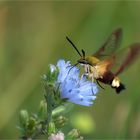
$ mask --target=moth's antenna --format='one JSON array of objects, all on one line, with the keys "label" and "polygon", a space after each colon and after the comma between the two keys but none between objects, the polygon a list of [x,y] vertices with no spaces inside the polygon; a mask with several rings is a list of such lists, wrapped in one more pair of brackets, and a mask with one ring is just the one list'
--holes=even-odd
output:
[{"label": "moth's antenna", "polygon": [[81,53],[79,51],[72,41],[66,36],[66,38],[73,47],[81,57],[82,57]]},{"label": "moth's antenna", "polygon": [[85,58],[85,51],[82,49],[83,58]]}]

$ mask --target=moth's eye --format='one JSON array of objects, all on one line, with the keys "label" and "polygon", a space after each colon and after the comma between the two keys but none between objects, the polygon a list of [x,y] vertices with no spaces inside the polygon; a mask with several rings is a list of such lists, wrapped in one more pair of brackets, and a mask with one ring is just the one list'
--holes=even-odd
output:
[{"label": "moth's eye", "polygon": [[82,62],[83,64],[87,64],[87,63],[84,59]]}]

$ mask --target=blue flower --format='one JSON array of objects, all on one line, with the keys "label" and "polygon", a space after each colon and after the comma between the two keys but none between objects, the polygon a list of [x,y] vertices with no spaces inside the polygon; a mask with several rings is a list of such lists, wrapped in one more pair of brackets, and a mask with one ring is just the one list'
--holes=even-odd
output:
[{"label": "blue flower", "polygon": [[81,78],[79,78],[80,74],[80,72],[78,68],[76,67],[70,68],[72,67],[69,61],[67,62],[66,62],[63,60],[59,60],[57,64],[57,66],[59,70],[59,72],[57,80],[57,84],[60,84],[60,95],[62,99],[66,99],[70,102],[81,105],[87,106],[91,106],[93,104],[93,100],[97,99],[96,98],[96,94],[98,91],[97,85],[94,83],[90,81],[87,81],[85,76],[84,76]]}]

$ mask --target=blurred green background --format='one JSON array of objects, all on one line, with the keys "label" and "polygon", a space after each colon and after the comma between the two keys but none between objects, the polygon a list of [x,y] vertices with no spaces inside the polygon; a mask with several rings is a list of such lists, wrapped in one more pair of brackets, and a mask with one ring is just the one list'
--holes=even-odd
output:
[{"label": "blurred green background", "polygon": [[[90,54],[99,48],[112,31],[118,27],[122,27],[124,32],[123,42],[121,48],[126,47],[130,44],[136,42],[140,42],[140,2],[124,1],[118,1],[114,2],[108,1],[81,1],[73,2],[75,1],[33,2],[14,2],[0,2],[0,138],[19,138],[19,132],[16,127],[18,123],[18,117],[20,109],[26,109],[31,113],[36,112],[40,101],[43,97],[43,87],[41,83],[41,76],[46,70],[47,66],[51,63],[55,64],[61,58],[69,60],[74,64],[79,57],[75,51],[66,40],[65,37],[67,35],[73,40],[79,49],[85,49],[87,54]],[[74,111],[69,115],[71,126],[80,129],[81,132],[85,139],[102,138],[112,139],[117,138],[128,138],[132,139],[136,138],[140,138],[140,61],[139,57],[136,62],[120,76],[122,80],[125,84],[127,89],[121,94],[117,95],[113,90],[106,86],[104,91],[101,89],[95,104],[91,107],[83,107],[76,105],[74,107]]]}]

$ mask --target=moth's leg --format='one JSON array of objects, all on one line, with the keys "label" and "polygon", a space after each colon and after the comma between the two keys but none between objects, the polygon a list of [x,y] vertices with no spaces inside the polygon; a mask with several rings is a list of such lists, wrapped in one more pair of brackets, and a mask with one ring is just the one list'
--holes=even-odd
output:
[{"label": "moth's leg", "polygon": [[[91,78],[91,82],[94,83],[95,81],[94,75],[92,73]],[[94,93],[93,86],[91,87],[92,93],[93,95]]]},{"label": "moth's leg", "polygon": [[104,86],[103,88],[102,86],[98,80],[96,80],[97,84],[103,89],[105,90]]},{"label": "moth's leg", "polygon": [[93,73],[91,77],[92,83],[96,81],[95,80]]},{"label": "moth's leg", "polygon": [[89,72],[88,68],[89,70],[88,65],[84,65],[84,70],[86,71],[82,74],[81,78],[82,80],[85,75],[86,77],[89,76]]},{"label": "moth's leg", "polygon": [[85,75],[87,78],[88,74],[89,73],[84,73],[82,74],[80,79],[82,80]]}]

